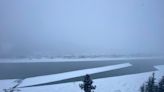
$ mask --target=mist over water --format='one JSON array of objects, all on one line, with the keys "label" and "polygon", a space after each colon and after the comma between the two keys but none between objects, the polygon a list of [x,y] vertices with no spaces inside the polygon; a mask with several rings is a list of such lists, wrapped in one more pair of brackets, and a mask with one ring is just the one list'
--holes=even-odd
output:
[{"label": "mist over water", "polygon": [[12,57],[16,57],[47,56],[53,56],[76,55],[81,55],[85,54],[90,55],[95,54],[99,55],[104,54],[121,54],[125,55],[134,54],[140,53],[141,54],[164,55],[164,10],[164,0],[120,0],[122,1],[114,0],[50,0],[43,1],[37,0],[17,0],[15,1],[1,0],[0,4],[0,58],[6,57],[8,58]]}]

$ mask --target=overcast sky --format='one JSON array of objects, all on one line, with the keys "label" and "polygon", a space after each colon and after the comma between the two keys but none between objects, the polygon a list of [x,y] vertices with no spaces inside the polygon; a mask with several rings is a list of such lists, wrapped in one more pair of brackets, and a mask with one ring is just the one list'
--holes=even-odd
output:
[{"label": "overcast sky", "polygon": [[21,56],[40,55],[56,55],[79,54],[85,54],[83,53],[92,54],[96,53],[99,54],[103,53],[114,54],[133,54],[138,53],[163,54],[164,48],[164,0],[0,0],[0,57],[14,57]]}]

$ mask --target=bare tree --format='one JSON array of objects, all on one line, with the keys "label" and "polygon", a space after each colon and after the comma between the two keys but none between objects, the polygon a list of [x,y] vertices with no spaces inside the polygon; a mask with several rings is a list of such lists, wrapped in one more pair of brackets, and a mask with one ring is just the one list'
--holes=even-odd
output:
[{"label": "bare tree", "polygon": [[8,89],[3,89],[4,92],[15,92],[22,91],[18,88],[17,88],[22,82],[24,79],[19,79],[15,81],[13,81],[17,84],[12,87]]}]

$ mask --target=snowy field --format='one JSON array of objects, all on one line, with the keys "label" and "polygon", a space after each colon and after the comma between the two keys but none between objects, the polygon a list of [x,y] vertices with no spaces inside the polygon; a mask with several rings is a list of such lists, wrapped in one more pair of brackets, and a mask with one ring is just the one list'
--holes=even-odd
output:
[{"label": "snowy field", "polygon": [[[108,71],[125,67],[128,67],[132,65],[128,63],[123,63],[125,64],[120,64],[108,66],[100,67],[96,68],[88,69],[81,70],[68,72],[59,74],[54,74],[50,75],[40,76],[24,79],[22,83],[18,86],[18,88],[20,91],[21,92],[81,92],[83,91],[79,88],[79,84],[83,82],[80,82],[82,81],[57,84],[43,86],[31,87],[23,87],[26,86],[43,83],[60,80],[67,78],[72,77],[80,76],[86,73],[89,74],[105,71]],[[134,74],[120,76],[114,77],[103,78],[92,80],[94,81],[94,85],[98,86],[97,87],[95,91],[96,92],[139,92],[140,88],[140,87],[143,83],[147,81],[148,77],[152,75],[153,72],[155,72],[155,74],[157,81],[164,75],[164,65],[159,65],[154,67],[159,70],[150,72]],[[15,81],[18,79],[13,79],[11,80],[0,80],[0,92],[4,92],[3,89],[7,89],[12,87],[17,84],[16,83]]]}]

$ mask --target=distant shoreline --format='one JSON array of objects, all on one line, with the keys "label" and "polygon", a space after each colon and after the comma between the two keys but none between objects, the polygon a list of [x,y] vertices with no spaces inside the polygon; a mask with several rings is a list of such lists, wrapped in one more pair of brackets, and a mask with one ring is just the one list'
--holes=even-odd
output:
[{"label": "distant shoreline", "polygon": [[35,59],[37,58],[31,59],[26,58],[24,59],[0,59],[0,63],[26,63],[41,62],[72,62],[85,61],[83,62],[88,61],[94,61],[105,60],[103,61],[110,60],[127,60],[142,59],[164,59],[164,57],[162,56],[158,56],[160,57],[111,57],[107,58],[107,57],[102,58],[104,57],[100,58],[69,58],[71,59],[67,58],[55,58],[51,59],[47,58]]}]

